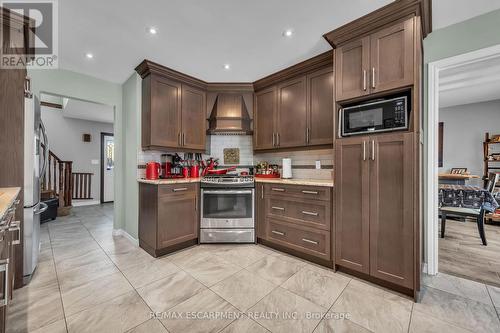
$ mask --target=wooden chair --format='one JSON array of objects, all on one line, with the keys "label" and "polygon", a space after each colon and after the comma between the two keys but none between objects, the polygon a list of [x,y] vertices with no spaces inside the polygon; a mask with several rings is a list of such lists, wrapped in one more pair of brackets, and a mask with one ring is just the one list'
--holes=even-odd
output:
[{"label": "wooden chair", "polygon": [[[455,216],[475,218],[477,222],[478,231],[483,244],[483,245],[487,246],[487,242],[484,229],[484,221],[485,211],[483,205],[479,209],[460,207],[440,207],[441,221],[441,238],[444,238],[445,233],[446,219],[447,215],[451,215]],[[492,193],[494,189],[500,178],[500,174],[496,173],[490,173],[488,182],[486,188],[488,192]]]}]

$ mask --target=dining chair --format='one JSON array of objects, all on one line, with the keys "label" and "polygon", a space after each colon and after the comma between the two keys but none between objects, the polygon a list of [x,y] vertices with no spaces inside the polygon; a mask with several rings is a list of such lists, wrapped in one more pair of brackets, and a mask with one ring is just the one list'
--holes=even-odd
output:
[{"label": "dining chair", "polygon": [[[485,212],[484,205],[480,205],[482,206],[479,208],[453,207],[441,207],[439,211],[441,215],[441,238],[444,238],[445,234],[446,221],[447,215],[451,215],[455,216],[475,218],[477,222],[478,231],[483,245],[487,246],[487,242],[484,229],[484,220]],[[489,173],[488,182],[485,189],[492,194],[500,178],[500,173]]]}]

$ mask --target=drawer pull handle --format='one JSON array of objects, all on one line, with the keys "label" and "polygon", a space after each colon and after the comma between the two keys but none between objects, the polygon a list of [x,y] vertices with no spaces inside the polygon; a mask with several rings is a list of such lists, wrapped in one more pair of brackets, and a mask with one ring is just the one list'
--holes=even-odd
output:
[{"label": "drawer pull handle", "polygon": [[10,289],[9,282],[9,260],[8,258],[6,259],[0,260],[0,272],[5,272],[4,274],[3,287],[4,292],[3,299],[0,299],[0,307],[4,307],[8,304],[9,294],[9,287]]},{"label": "drawer pull handle", "polygon": [[20,202],[19,198],[18,200],[17,198],[14,202],[14,205],[18,205]]},{"label": "drawer pull handle", "polygon": [[16,232],[18,233],[18,237],[17,239],[12,241],[13,246],[14,245],[18,245],[21,243],[20,240],[20,233],[21,235],[20,226],[20,221],[16,221],[14,222],[13,222],[11,227],[8,230],[12,232]]},{"label": "drawer pull handle", "polygon": [[186,188],[174,188],[173,191],[174,192],[186,191],[188,189]]},{"label": "drawer pull handle", "polygon": [[306,215],[317,216],[320,214],[316,212],[302,211],[302,213]]},{"label": "drawer pull handle", "polygon": [[285,233],[273,230],[271,232],[278,235],[283,236],[285,235]]},{"label": "drawer pull handle", "polygon": [[273,206],[272,209],[277,210],[283,211],[286,209],[282,207]]},{"label": "drawer pull handle", "polygon": [[318,245],[318,242],[304,238],[302,238],[302,241],[316,245]]},{"label": "drawer pull handle", "polygon": [[315,191],[302,190],[302,193],[307,194],[313,194],[317,195],[318,193],[319,192]]},{"label": "drawer pull handle", "polygon": [[286,190],[282,188],[272,188],[272,191],[283,192]]}]

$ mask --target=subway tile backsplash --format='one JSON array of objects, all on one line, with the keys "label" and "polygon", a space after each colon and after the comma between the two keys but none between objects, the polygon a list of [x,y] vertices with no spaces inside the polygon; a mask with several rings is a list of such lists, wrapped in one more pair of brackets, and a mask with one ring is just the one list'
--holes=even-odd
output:
[{"label": "subway tile backsplash", "polygon": [[[257,153],[253,153],[252,136],[248,135],[213,135],[207,137],[207,154],[202,155],[204,159],[210,157],[219,158],[219,165],[224,165],[224,156],[223,152],[224,148],[239,148],[240,161],[238,170],[245,170],[246,167],[255,165],[261,161],[266,161],[271,164],[277,164],[281,167],[283,158],[292,158],[292,174],[293,178],[325,179],[332,179],[333,175],[333,149],[323,149],[285,152]],[[137,178],[145,178],[145,172],[144,165],[150,161],[155,161],[160,162],[161,155],[167,152],[153,150],[145,151],[139,150],[137,156],[137,162],[138,166],[137,173]],[[315,163],[318,159],[321,163],[321,169],[315,169]],[[177,152],[182,157],[184,152]],[[175,152],[169,152],[167,153],[174,154]],[[232,164],[227,164],[227,166],[232,166]]]}]

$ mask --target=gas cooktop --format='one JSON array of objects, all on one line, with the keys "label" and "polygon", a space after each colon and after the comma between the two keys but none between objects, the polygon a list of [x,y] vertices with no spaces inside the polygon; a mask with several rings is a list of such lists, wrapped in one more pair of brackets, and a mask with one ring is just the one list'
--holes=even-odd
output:
[{"label": "gas cooktop", "polygon": [[210,175],[204,176],[201,180],[201,187],[254,187],[254,177],[249,175],[243,176],[236,174],[227,174],[223,175]]}]

